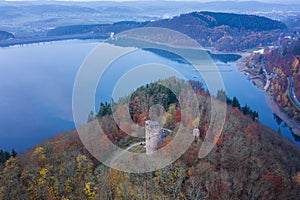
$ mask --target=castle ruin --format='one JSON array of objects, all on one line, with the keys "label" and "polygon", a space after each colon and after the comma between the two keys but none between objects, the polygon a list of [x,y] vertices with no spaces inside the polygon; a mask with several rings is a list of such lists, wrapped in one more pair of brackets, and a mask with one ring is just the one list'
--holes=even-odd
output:
[{"label": "castle ruin", "polygon": [[149,120],[145,122],[145,128],[146,146],[146,154],[151,154],[157,151],[159,143],[163,143],[166,136],[172,134],[172,131],[167,129],[161,128],[160,124],[158,122]]},{"label": "castle ruin", "polygon": [[158,145],[161,140],[160,131],[161,127],[160,127],[159,123],[154,121],[149,120],[145,122],[145,128],[146,146],[146,154],[151,154],[155,152],[158,148]]}]

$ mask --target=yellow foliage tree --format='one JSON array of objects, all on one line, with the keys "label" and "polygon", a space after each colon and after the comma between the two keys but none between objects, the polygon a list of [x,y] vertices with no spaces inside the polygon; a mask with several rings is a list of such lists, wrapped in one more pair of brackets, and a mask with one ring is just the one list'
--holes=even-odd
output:
[{"label": "yellow foliage tree", "polygon": [[41,167],[45,166],[46,158],[46,153],[43,147],[37,147],[33,153],[32,158],[35,161],[37,161],[39,166]]},{"label": "yellow foliage tree", "polygon": [[90,176],[93,172],[93,163],[86,157],[88,156],[82,155],[78,155],[76,159],[76,167],[78,180],[76,180],[80,182],[86,179],[86,177]]},{"label": "yellow foliage tree", "polygon": [[65,189],[68,193],[72,193],[73,191],[73,186],[72,185],[74,184],[74,180],[72,178],[68,178],[65,183],[64,186],[65,184]]},{"label": "yellow foliage tree", "polygon": [[198,117],[194,119],[193,124],[194,128],[198,128],[200,122],[200,118]]},{"label": "yellow foliage tree", "polygon": [[90,182],[86,182],[88,183],[85,183],[85,189],[84,187],[85,195],[86,193],[88,199],[91,200],[95,199],[97,196],[98,196],[96,192],[98,188],[94,186],[94,184]]},{"label": "yellow foliage tree", "polygon": [[45,184],[46,180],[47,172],[48,174],[48,169],[46,168],[42,168],[39,173],[40,173],[40,177],[38,183],[40,185],[41,185]]},{"label": "yellow foliage tree", "polygon": [[168,112],[173,115],[174,115],[174,114],[176,110],[176,105],[175,104],[171,104],[168,109]]}]

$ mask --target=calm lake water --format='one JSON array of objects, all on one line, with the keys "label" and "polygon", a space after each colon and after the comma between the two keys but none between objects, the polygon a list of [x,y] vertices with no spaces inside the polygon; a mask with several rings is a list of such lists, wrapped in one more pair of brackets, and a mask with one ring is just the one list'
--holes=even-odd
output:
[{"label": "calm lake water", "polygon": [[[14,147],[19,153],[46,139],[66,130],[74,129],[74,125],[72,115],[72,95],[73,85],[78,69],[90,51],[94,49],[100,42],[95,41],[88,41],[72,40],[65,41],[0,48],[0,143],[0,148],[9,151]],[[124,73],[136,66],[149,63],[159,63],[164,65],[171,66],[188,79],[195,80],[202,80],[200,76],[187,64],[182,63],[172,60],[149,51],[141,50],[127,55],[115,61],[105,73],[105,76],[101,79],[95,96],[96,102],[106,101],[110,100],[111,92],[114,86]],[[219,68],[228,72],[221,72],[227,94],[231,97],[236,96],[240,101],[241,105],[247,104],[253,109],[258,111],[260,120],[263,124],[267,125],[276,130],[279,126],[274,118],[271,110],[268,106],[265,100],[265,92],[256,88],[251,82],[247,80],[246,76],[236,70],[234,62],[226,64],[217,62]],[[280,126],[282,134],[297,143],[294,137],[288,128],[281,124]]]}]

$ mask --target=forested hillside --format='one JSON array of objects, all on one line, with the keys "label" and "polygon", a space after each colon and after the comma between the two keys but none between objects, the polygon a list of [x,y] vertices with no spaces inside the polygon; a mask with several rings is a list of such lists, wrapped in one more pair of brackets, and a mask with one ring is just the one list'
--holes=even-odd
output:
[{"label": "forested hillside", "polygon": [[[83,146],[76,131],[72,131],[61,134],[16,157],[7,161],[0,172],[0,199],[173,199],[297,199],[300,194],[300,153],[299,148],[276,132],[260,124],[249,115],[244,115],[239,108],[236,99],[227,106],[228,111],[224,128],[221,136],[212,152],[206,158],[198,159],[198,153],[209,124],[210,106],[210,95],[201,89],[201,84],[191,82],[195,89],[201,112],[198,123],[187,113],[181,111],[180,106],[171,91],[156,84],[152,84],[139,89],[129,97],[132,120],[142,125],[148,116],[143,107],[155,103],[161,103],[167,109],[165,125],[175,130],[177,125],[181,122],[189,124],[193,127],[197,124],[202,133],[193,143],[180,159],[166,168],[149,173],[139,174],[131,174],[113,170],[104,166],[91,156]],[[133,139],[116,126],[106,104],[102,104],[98,119],[108,138],[113,142],[124,148]],[[170,79],[168,83],[179,84],[180,80]],[[86,125],[88,130],[93,130],[92,123]],[[221,90],[218,96],[222,100],[223,94]],[[142,94],[149,94],[155,92],[148,97]],[[165,142],[168,143],[171,137]]]},{"label": "forested hillside", "polygon": [[[270,87],[269,91],[274,97],[274,99],[285,113],[290,117],[296,119],[299,123],[300,119],[300,114],[299,109],[295,103],[290,98],[294,98],[300,99],[300,39],[296,39],[291,37],[287,37],[281,36],[279,46],[275,48],[269,48],[265,49],[263,54],[255,53],[250,56],[246,64],[252,71],[262,75],[266,80],[266,75],[263,71],[263,67],[271,78],[270,81]],[[290,93],[290,89],[295,90],[295,97]],[[290,88],[291,81],[293,81],[293,88]]]},{"label": "forested hillside", "polygon": [[201,12],[192,12],[194,13],[184,14],[168,19],[159,20],[151,22],[121,22],[112,24],[78,25],[59,27],[49,31],[47,35],[50,36],[58,36],[74,34],[90,34],[99,35],[103,37],[109,37],[112,32],[117,33],[135,28],[148,27],[159,27],[172,29],[186,34],[197,41],[201,45],[205,47],[212,47],[220,51],[239,51],[260,46],[270,45],[275,41],[276,41],[282,31],[287,28],[284,23],[263,17],[251,15],[245,15],[225,13]]},{"label": "forested hillside", "polygon": [[225,51],[238,51],[260,46],[270,45],[272,42],[276,41],[282,30],[286,29],[286,25],[281,22],[276,21],[263,17],[251,15],[245,15],[225,13],[199,12],[195,12],[193,13],[180,15],[171,19],[161,20],[150,23],[148,26],[153,26],[170,28],[186,34],[197,41],[204,47],[213,47],[218,50]]},{"label": "forested hillside", "polygon": [[196,12],[191,14],[193,16],[197,18],[199,18],[207,23],[209,27],[214,27],[219,26],[226,25],[230,27],[238,28],[240,30],[244,29],[248,30],[257,31],[268,31],[278,29],[283,29],[287,28],[285,24],[281,22],[272,20],[265,17],[263,17],[252,15],[245,15],[230,13],[223,13],[203,12],[196,13],[198,12]]}]

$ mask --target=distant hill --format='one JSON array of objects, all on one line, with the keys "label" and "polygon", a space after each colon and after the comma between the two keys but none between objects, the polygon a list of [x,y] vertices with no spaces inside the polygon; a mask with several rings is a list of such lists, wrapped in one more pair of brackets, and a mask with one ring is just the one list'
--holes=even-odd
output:
[{"label": "distant hill", "polygon": [[186,34],[197,41],[201,45],[205,47],[212,47],[220,51],[239,51],[262,46],[271,45],[287,27],[284,23],[263,17],[251,15],[246,15],[226,13],[200,12],[192,12],[194,13],[185,14],[168,19],[166,19],[150,22],[128,22],[128,21],[111,24],[81,25],[77,25],[58,27],[48,32],[47,36],[59,36],[81,34],[90,34],[99,35],[108,38],[111,32],[118,33],[128,30],[143,27],[160,27],[172,29]]},{"label": "distant hill", "polygon": [[200,12],[192,12],[194,13],[185,14],[169,19],[161,20],[149,23],[148,26],[163,27],[172,29],[186,34],[197,41],[204,47],[212,47],[222,51],[238,51],[260,46],[270,45],[272,42],[276,41],[282,31],[288,27],[284,23],[263,17],[251,15],[246,15],[226,13]]},{"label": "distant hill", "polygon": [[195,12],[191,14],[189,14],[204,21],[210,26],[208,27],[215,27],[219,26],[226,25],[233,28],[237,28],[240,30],[247,29],[245,30],[260,31],[268,31],[278,29],[284,29],[288,27],[284,24],[284,23],[263,17],[259,16],[251,15],[246,15],[230,13],[223,13],[203,12]]},{"label": "distant hill", "polygon": [[[300,152],[299,148],[279,134],[253,120],[250,115],[245,115],[236,107],[229,106],[223,131],[221,136],[212,152],[205,158],[199,160],[198,155],[205,133],[208,128],[210,111],[209,107],[210,99],[207,93],[197,90],[196,92],[201,108],[201,115],[199,125],[201,137],[196,139],[180,159],[166,168],[149,173],[141,174],[129,174],[110,169],[99,162],[85,149],[80,140],[76,131],[72,131],[61,134],[16,157],[7,161],[5,166],[0,165],[0,199],[169,199],[285,199],[298,199],[300,192]],[[172,96],[166,96],[170,91],[164,89],[156,83],[140,88],[133,94],[131,103],[132,119],[138,123],[142,120],[143,110],[143,100],[151,100],[155,104],[157,98],[164,102],[169,98],[170,102],[175,102]],[[108,113],[100,110],[99,121],[108,138],[125,149],[132,139],[116,126],[112,116]],[[177,128],[182,115],[183,123],[194,123],[189,113],[180,113],[180,108],[171,103],[167,111],[166,123],[170,126]],[[95,129],[94,122],[85,126],[92,134]],[[146,93],[149,94],[154,91],[158,92],[151,96],[142,95]]]},{"label": "distant hill", "polygon": [[13,34],[5,31],[1,31],[0,29],[0,40],[5,40],[13,38],[15,38]]},{"label": "distant hill", "polygon": [[178,26],[179,29],[181,26],[194,25],[202,25],[211,28],[222,26],[227,26],[231,28],[236,28],[240,30],[264,31],[280,29],[282,30],[288,27],[284,23],[263,17],[252,15],[247,15],[228,13],[201,12],[192,12],[194,13],[185,14],[169,19],[159,20],[152,23],[149,25],[167,25],[167,24],[171,27]]},{"label": "distant hill", "polygon": [[111,24],[105,24],[85,25],[75,25],[58,27],[51,30],[47,33],[47,36],[62,36],[67,35],[86,34],[91,34],[100,35],[104,37],[109,37],[111,32],[120,33],[120,32],[132,29],[143,27],[148,23],[146,22],[134,22],[122,21],[124,22],[119,22]]}]

